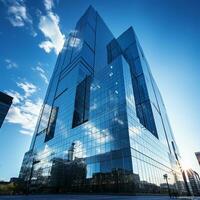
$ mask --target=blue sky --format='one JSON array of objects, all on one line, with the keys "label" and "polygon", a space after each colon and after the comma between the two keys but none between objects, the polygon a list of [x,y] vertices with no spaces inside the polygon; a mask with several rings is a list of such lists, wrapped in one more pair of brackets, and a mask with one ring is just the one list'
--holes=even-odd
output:
[{"label": "blue sky", "polygon": [[130,26],[134,27],[164,100],[175,137],[183,160],[184,166],[193,168],[200,173],[200,168],[194,154],[195,151],[200,151],[200,141],[199,137],[200,131],[200,42],[200,2],[197,0],[133,0],[129,1],[101,0],[95,1],[79,0],[17,0],[0,0],[0,90],[5,91],[15,97],[11,108],[5,122],[0,130],[0,180],[7,180],[11,177],[18,176],[24,153],[28,150],[36,121],[58,53],[63,43],[64,39],[68,37],[68,33],[73,30],[77,21],[90,4],[94,6],[110,28],[116,37]]}]

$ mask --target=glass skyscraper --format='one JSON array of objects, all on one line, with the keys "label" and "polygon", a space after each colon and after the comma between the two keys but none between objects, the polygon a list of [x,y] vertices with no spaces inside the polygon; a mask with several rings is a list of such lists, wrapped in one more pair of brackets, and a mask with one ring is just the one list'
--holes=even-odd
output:
[{"label": "glass skyscraper", "polygon": [[0,91],[0,128],[1,128],[5,118],[7,114],[12,103],[13,97],[10,96]]},{"label": "glass skyscraper", "polygon": [[183,179],[178,150],[168,119],[163,101],[135,33],[132,27],[129,28],[117,38],[115,38],[98,13],[90,6],[78,22],[65,43],[63,48],[58,57],[38,121],[29,151],[25,154],[19,177],[26,183],[29,190],[36,191],[71,192],[75,191],[84,192],[120,192],[143,193],[168,193],[168,188],[163,175],[167,174],[170,191],[182,193],[186,191]]},{"label": "glass skyscraper", "polygon": [[200,195],[200,178],[199,174],[195,171],[191,169],[189,169],[186,171],[189,182],[191,187],[191,192],[192,190],[193,195],[198,196]]},{"label": "glass skyscraper", "polygon": [[195,152],[195,155],[200,166],[200,152]]}]

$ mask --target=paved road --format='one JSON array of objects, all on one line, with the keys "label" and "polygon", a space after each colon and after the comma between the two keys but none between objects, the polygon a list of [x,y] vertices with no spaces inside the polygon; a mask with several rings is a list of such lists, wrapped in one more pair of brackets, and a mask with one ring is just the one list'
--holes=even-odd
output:
[{"label": "paved road", "polygon": [[[40,200],[161,200],[175,200],[174,198],[170,199],[169,197],[165,196],[124,196],[118,195],[120,196],[114,195],[30,195],[26,196],[0,196],[0,200]],[[178,200],[200,200],[200,197],[190,198],[185,198],[181,197],[183,198],[178,198]]]}]

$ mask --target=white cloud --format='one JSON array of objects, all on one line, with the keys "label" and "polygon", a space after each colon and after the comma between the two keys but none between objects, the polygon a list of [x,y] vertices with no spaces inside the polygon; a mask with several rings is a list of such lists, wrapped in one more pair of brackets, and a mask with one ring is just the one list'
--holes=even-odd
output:
[{"label": "white cloud", "polygon": [[26,94],[23,95],[16,91],[11,90],[9,91],[5,91],[5,92],[13,97],[14,97],[13,102],[7,116],[6,117],[6,121],[9,123],[17,124],[21,126],[21,128],[20,133],[25,134],[31,135],[35,132],[34,131],[38,117],[42,104],[42,100],[43,99],[39,98],[35,101],[30,99],[30,97],[35,91],[36,93],[36,86],[33,84],[26,81],[27,82],[23,82],[17,83],[17,86],[21,88],[24,92]]},{"label": "white cloud", "polygon": [[21,27],[19,28],[26,26],[27,30],[29,30],[31,36],[36,37],[37,35],[37,34],[33,27],[33,23],[32,18],[29,13],[25,4],[25,1],[23,0],[0,0],[3,3],[7,10],[7,17],[6,17],[11,24],[15,27]]},{"label": "white cloud", "polygon": [[[39,72],[44,74],[45,73],[44,68],[43,70],[41,66],[36,66],[36,70]],[[40,64],[39,63],[39,65],[40,65]]]},{"label": "white cloud", "polygon": [[77,48],[81,48],[82,46],[81,40],[79,38],[75,37],[71,37],[69,40],[69,46],[72,47]]},{"label": "white cloud", "polygon": [[44,41],[40,43],[39,46],[40,48],[44,49],[46,53],[52,52],[51,51],[54,47],[53,43],[49,41]]},{"label": "white cloud", "polygon": [[9,59],[5,59],[6,67],[8,69],[16,68],[19,66],[17,64]]},{"label": "white cloud", "polygon": [[25,135],[29,135],[32,136],[32,134],[33,136],[32,131],[26,130],[20,130],[20,134],[21,133]]},{"label": "white cloud", "polygon": [[40,74],[41,78],[43,79],[46,84],[50,84],[49,83],[48,79],[45,74],[41,73]]},{"label": "white cloud", "polygon": [[106,141],[106,139],[110,141],[113,139],[113,138],[108,129],[101,130],[95,126],[92,122],[89,122],[83,127],[87,130],[91,130],[91,133],[88,132],[90,131],[86,131],[86,135],[87,135],[92,138],[96,140],[95,141],[99,143],[100,144],[104,144]]},{"label": "white cloud", "polygon": [[[48,160],[49,156],[54,154],[55,152],[55,150],[51,147],[48,146],[48,144],[45,144],[44,148],[40,150],[37,152],[36,153],[36,160],[40,160],[40,164],[45,168],[50,167],[51,165],[50,161],[49,163]],[[45,158],[44,156],[45,154]]]},{"label": "white cloud", "polygon": [[38,35],[36,31],[32,28],[31,27],[30,34],[31,36],[36,37]]},{"label": "white cloud", "polygon": [[59,16],[52,11],[53,3],[53,1],[51,0],[45,0],[44,3],[47,13],[47,15],[41,15],[40,17],[39,28],[44,35],[46,40],[40,43],[39,46],[40,48],[44,49],[47,54],[53,50],[54,50],[56,54],[58,54],[62,48],[64,43],[65,37],[62,33],[59,26],[59,20],[60,22]]},{"label": "white cloud", "polygon": [[51,10],[54,6],[54,4],[53,0],[44,0],[44,5],[46,9],[47,10]]},{"label": "white cloud", "polygon": [[43,100],[39,99],[35,102],[32,101],[28,99],[29,100],[24,100],[23,104],[18,105],[14,103],[12,105],[10,109],[6,118],[6,120],[8,123],[12,123],[20,125],[22,129],[21,128],[20,133],[25,134],[32,135],[34,131],[38,117],[41,108],[42,102],[42,101]]},{"label": "white cloud", "polygon": [[47,77],[46,72],[42,67],[41,63],[37,63],[39,64],[34,68],[32,68],[33,70],[38,72],[39,76],[43,79],[46,84],[49,84],[48,78]]},{"label": "white cloud", "polygon": [[32,24],[32,20],[30,16],[28,15],[26,7],[22,1],[13,1],[13,2],[8,8],[8,19],[13,26],[16,27],[21,27],[25,25],[26,23],[31,24]]},{"label": "white cloud", "polygon": [[21,83],[17,83],[17,86],[24,90],[25,95],[24,96],[26,99],[28,97],[37,91],[37,87],[33,84],[28,82],[19,82]]},{"label": "white cloud", "polygon": [[71,49],[69,48],[74,48],[76,52],[81,50],[83,45],[83,41],[79,38],[77,37],[78,33],[78,31],[76,30],[71,30],[66,38],[65,43],[63,47],[63,49],[67,49],[67,48]]}]

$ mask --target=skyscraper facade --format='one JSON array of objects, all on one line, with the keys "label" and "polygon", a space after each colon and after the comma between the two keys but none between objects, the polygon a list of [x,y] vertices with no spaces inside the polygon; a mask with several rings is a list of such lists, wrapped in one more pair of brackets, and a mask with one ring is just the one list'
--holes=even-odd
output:
[{"label": "skyscraper facade", "polygon": [[200,152],[195,152],[195,155],[200,166]]},{"label": "skyscraper facade", "polygon": [[10,96],[2,92],[0,92],[0,128],[1,128],[5,118],[12,103],[13,97]]},{"label": "skyscraper facade", "polygon": [[198,196],[200,195],[200,178],[199,174],[195,171],[191,169],[188,169],[187,172],[188,179],[192,190],[193,195]]},{"label": "skyscraper facade", "polygon": [[72,191],[101,192],[167,193],[166,181],[163,176],[167,174],[170,190],[185,193],[185,188],[179,158],[179,153],[168,119],[163,101],[132,26],[116,39],[97,12],[90,6],[78,22],[66,41],[63,48],[58,57],[38,121],[29,151],[25,154],[19,176],[27,185],[30,190],[66,192]]}]

